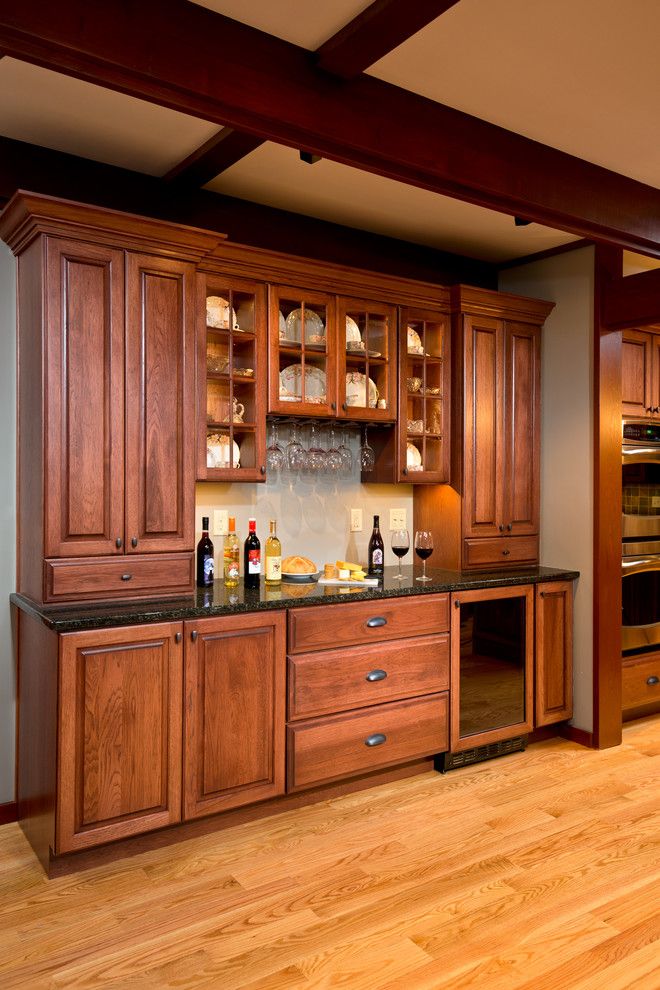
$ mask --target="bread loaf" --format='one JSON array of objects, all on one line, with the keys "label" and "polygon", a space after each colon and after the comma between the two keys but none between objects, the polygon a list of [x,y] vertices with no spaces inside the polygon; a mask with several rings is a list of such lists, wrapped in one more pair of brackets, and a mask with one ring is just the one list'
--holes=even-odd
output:
[{"label": "bread loaf", "polygon": [[282,574],[314,574],[318,571],[316,564],[308,558],[297,555],[292,555],[283,559],[282,564]]}]

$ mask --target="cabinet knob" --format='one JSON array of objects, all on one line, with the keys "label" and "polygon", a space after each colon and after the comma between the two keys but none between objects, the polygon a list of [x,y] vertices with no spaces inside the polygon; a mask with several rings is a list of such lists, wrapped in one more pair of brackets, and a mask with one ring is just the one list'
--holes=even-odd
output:
[{"label": "cabinet knob", "polygon": [[367,747],[373,747],[381,745],[385,743],[387,738],[385,734],[381,733],[374,733],[366,738],[364,742]]},{"label": "cabinet knob", "polygon": [[121,575],[121,580],[124,581],[130,581],[132,577],[132,573],[126,573]]},{"label": "cabinet knob", "polygon": [[194,631],[191,631],[191,641],[195,643],[198,637],[198,633],[196,630],[192,630]]},{"label": "cabinet knob", "polygon": [[336,410],[336,403],[332,402],[330,405],[331,410],[334,411]]},{"label": "cabinet knob", "polygon": [[512,523],[508,523],[506,527],[507,531],[511,532],[512,530]]},{"label": "cabinet knob", "polygon": [[131,540],[131,546],[135,549],[138,545],[138,538],[134,536]]},{"label": "cabinet knob", "polygon": [[456,599],[454,602],[454,606],[457,610],[458,609],[461,607],[461,603],[460,600]]},{"label": "cabinet knob", "polygon": [[502,532],[503,532],[505,527],[503,526],[505,525],[501,524],[498,527],[499,531]]},{"label": "cabinet knob", "polygon": [[660,679],[659,677],[655,675],[651,675],[646,681],[647,685],[652,686],[656,685],[660,683]]},{"label": "cabinet knob", "polygon": [[385,626],[387,623],[387,619],[381,616],[377,616],[369,619],[366,624],[368,628],[373,628]]},{"label": "cabinet knob", "polygon": [[342,410],[345,411],[347,410],[347,406],[346,403],[342,403]]},{"label": "cabinet knob", "polygon": [[182,639],[182,633],[178,631],[175,635],[175,643],[180,644]]},{"label": "cabinet knob", "polygon": [[369,682],[377,682],[383,680],[387,678],[387,672],[381,669],[374,669],[367,674],[365,679]]},{"label": "cabinet knob", "polygon": [[267,474],[266,473],[266,467],[265,465],[261,465],[260,469],[260,473],[263,475]]},{"label": "cabinet knob", "polygon": [[502,551],[503,555],[506,556],[510,555],[510,552],[512,552],[508,549],[506,549]]},{"label": "cabinet knob", "polygon": [[405,477],[406,476],[408,475],[408,468],[404,468],[402,471],[402,473]]},{"label": "cabinet knob", "polygon": [[115,542],[117,550],[121,548],[123,544],[123,541],[121,537],[117,537]]}]

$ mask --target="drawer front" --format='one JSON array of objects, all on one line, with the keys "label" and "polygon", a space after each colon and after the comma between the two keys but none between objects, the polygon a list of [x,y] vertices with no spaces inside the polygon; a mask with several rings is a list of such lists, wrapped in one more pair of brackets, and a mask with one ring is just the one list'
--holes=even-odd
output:
[{"label": "drawer front", "polygon": [[359,712],[313,720],[287,727],[288,791],[300,790],[330,780],[349,776],[446,751],[448,747],[447,693],[443,693],[409,701],[380,705]]},{"label": "drawer front", "polygon": [[303,608],[289,611],[289,653],[296,653],[426,635],[449,631],[449,598],[447,594],[430,594],[406,598],[394,598],[355,603]]},{"label": "drawer front", "polygon": [[340,712],[355,708],[449,690],[449,637],[447,633],[428,637],[408,639],[402,642],[385,642],[371,645],[292,656],[288,660],[288,700],[289,720]]},{"label": "drawer front", "polygon": [[167,594],[186,594],[194,589],[194,555],[190,553],[135,556],[119,558],[96,558],[68,560],[45,560],[45,600],[50,602],[57,601],[75,601],[104,598],[109,599],[139,597]]},{"label": "drawer front", "polygon": [[465,539],[464,544],[464,567],[475,567],[491,565],[503,565],[524,562],[532,562],[538,560],[538,536],[529,536],[527,537],[497,537],[490,539]]},{"label": "drawer front", "polygon": [[648,659],[634,660],[626,660],[623,664],[622,705],[624,710],[649,704],[660,703],[660,653]]}]

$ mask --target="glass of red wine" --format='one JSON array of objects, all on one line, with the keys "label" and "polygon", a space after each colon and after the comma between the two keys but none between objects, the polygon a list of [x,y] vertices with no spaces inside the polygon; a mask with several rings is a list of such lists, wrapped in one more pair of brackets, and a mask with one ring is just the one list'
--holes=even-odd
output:
[{"label": "glass of red wine", "polygon": [[410,546],[410,538],[407,529],[400,529],[392,532],[391,537],[391,546],[393,553],[398,557],[398,573],[394,576],[396,580],[403,580],[404,576],[401,570],[401,562],[403,557],[408,553]]},{"label": "glass of red wine", "polygon": [[427,582],[432,579],[426,575],[426,561],[433,552],[433,536],[431,531],[426,531],[420,530],[415,533],[414,547],[416,553],[423,563],[423,574],[415,579],[418,581]]}]

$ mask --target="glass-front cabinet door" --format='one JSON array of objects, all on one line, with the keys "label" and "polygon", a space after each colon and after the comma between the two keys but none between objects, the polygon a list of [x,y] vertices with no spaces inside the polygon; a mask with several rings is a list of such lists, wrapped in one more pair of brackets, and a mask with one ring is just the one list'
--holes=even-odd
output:
[{"label": "glass-front cabinet door", "polygon": [[399,480],[414,483],[443,483],[449,481],[450,465],[450,330],[449,315],[431,311],[403,308],[401,312],[399,343],[400,356],[399,431]]},{"label": "glass-front cabinet door", "polygon": [[451,621],[451,752],[457,752],[523,735],[532,730],[533,720],[534,595],[532,586],[483,589],[452,594]]},{"label": "glass-front cabinet door", "polygon": [[227,480],[260,481],[265,479],[266,375],[267,335],[265,286],[259,283],[224,277],[218,274],[202,273],[197,276],[198,343],[198,438],[197,477],[201,480]]},{"label": "glass-front cabinet door", "polygon": [[323,293],[285,286],[271,286],[269,316],[270,333],[269,354],[269,413],[304,415],[312,417],[333,417],[337,415],[337,374],[335,325],[335,297]]},{"label": "glass-front cabinet door", "polygon": [[396,307],[382,303],[339,297],[337,303],[338,373],[339,415],[344,418],[374,422],[393,421],[396,417],[396,315]]}]

